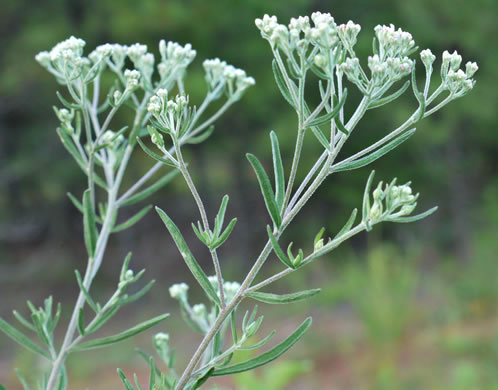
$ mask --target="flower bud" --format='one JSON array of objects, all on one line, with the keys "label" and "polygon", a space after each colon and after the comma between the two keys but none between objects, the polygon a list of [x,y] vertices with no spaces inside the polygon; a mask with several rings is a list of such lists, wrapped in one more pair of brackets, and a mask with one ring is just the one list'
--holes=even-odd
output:
[{"label": "flower bud", "polygon": [[189,286],[185,283],[179,283],[171,286],[169,289],[170,296],[175,299],[181,300],[186,299],[188,290],[189,290]]}]

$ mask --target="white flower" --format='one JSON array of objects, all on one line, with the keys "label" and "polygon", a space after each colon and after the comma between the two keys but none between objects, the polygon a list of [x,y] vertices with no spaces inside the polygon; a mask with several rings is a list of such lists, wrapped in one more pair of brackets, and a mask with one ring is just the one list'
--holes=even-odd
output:
[{"label": "white flower", "polygon": [[140,77],[141,76],[139,71],[126,69],[124,73],[124,76],[126,80],[126,88],[130,90],[134,89],[138,86]]}]

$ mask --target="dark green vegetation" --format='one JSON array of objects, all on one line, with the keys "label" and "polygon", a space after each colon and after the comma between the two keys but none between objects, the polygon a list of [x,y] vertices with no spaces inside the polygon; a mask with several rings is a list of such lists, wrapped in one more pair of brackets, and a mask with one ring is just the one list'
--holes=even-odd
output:
[{"label": "dark green vegetation", "polygon": [[[419,48],[429,48],[440,57],[443,50],[458,50],[464,58],[478,63],[477,85],[468,97],[458,100],[421,124],[411,138],[388,157],[373,164],[380,177],[398,176],[401,183],[411,178],[424,196],[420,210],[439,204],[438,213],[410,227],[382,225],[371,232],[367,242],[364,234],[291,281],[297,286],[281,286],[281,292],[327,286],[319,296],[296,306],[295,324],[308,312],[317,312],[309,340],[294,351],[297,357],[314,360],[313,368],[288,368],[292,371],[318,373],[314,384],[310,375],[303,377],[317,388],[369,388],[443,389],[494,388],[498,383],[495,372],[497,351],[496,280],[498,200],[496,113],[497,50],[494,46],[498,6],[492,0],[465,1],[312,1],[306,0],[268,1],[257,0],[239,1],[51,1],[36,7],[27,0],[6,0],[0,15],[0,184],[0,315],[10,319],[10,311],[23,305],[26,297],[39,297],[38,306],[49,293],[69,308],[76,293],[72,268],[85,263],[80,216],[64,193],[80,193],[86,181],[61,145],[55,132],[57,120],[49,107],[57,103],[53,78],[34,61],[34,55],[71,35],[83,37],[89,48],[105,42],[148,43],[151,48],[160,38],[191,44],[198,52],[198,59],[218,57],[245,69],[258,83],[223,117],[209,141],[188,151],[200,192],[213,200],[207,204],[208,212],[216,213],[220,195],[227,187],[238,222],[230,245],[225,248],[233,262],[228,280],[237,279],[249,266],[267,235],[264,230],[250,231],[247,226],[265,226],[266,212],[245,154],[254,151],[266,166],[271,167],[271,153],[267,141],[267,129],[279,129],[281,150],[291,147],[295,133],[295,118],[274,84],[269,50],[254,25],[254,18],[275,13],[281,21],[317,10],[331,12],[340,24],[350,19],[362,25],[357,52],[361,58],[371,53],[371,29],[378,23],[393,23],[412,33]],[[164,308],[172,303],[166,292],[172,282],[189,276],[158,218],[152,214],[132,230],[114,238],[96,293],[106,294],[123,254],[133,249],[135,258],[156,275],[157,283],[140,310],[153,312],[154,305]],[[327,230],[335,233],[359,201],[370,166],[350,174],[336,174],[316,195],[307,211],[287,234],[298,248],[309,243],[327,215]],[[135,358],[132,342],[97,356],[91,351],[71,361],[76,379],[94,389],[119,386],[115,366],[139,372],[141,362]],[[410,93],[386,109],[371,110],[345,150],[352,153],[396,127],[418,104]],[[180,179],[156,195],[155,202],[189,230],[188,223],[197,215]],[[34,362],[14,353],[11,341],[0,336],[0,382],[14,383],[13,365],[24,371]],[[192,65],[187,90],[197,102],[205,90],[199,59]],[[195,343],[181,338],[180,322],[170,321],[160,329],[172,333],[174,343]],[[151,163],[144,153],[136,164],[136,176]],[[321,151],[318,143],[304,151],[304,159]],[[276,327],[283,327],[282,316],[269,313]],[[239,388],[251,388],[251,377],[237,381]],[[387,238],[399,249],[395,250],[379,246]],[[62,311],[62,320],[66,320],[70,310]],[[144,348],[150,348],[149,338],[144,338]],[[359,97],[351,86],[351,98]],[[319,342],[318,334],[331,342]],[[125,321],[133,325],[133,316]]]}]

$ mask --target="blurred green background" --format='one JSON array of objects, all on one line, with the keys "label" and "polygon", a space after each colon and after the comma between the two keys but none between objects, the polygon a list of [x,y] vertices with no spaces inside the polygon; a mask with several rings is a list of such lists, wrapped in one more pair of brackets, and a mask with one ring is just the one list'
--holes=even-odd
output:
[{"label": "blurred green background", "polygon": [[[192,44],[199,54],[188,72],[187,91],[198,105],[205,92],[201,62],[206,58],[218,57],[246,70],[258,83],[217,124],[215,133],[205,144],[188,147],[187,159],[212,215],[226,192],[232,197],[228,213],[240,219],[233,236],[221,253],[226,279],[238,280],[250,266],[265,238],[266,210],[244,154],[251,151],[267,162],[271,159],[268,130],[277,130],[283,151],[290,159],[296,132],[295,115],[280,96],[271,71],[271,51],[254,26],[254,19],[266,13],[277,15],[280,22],[315,11],[330,12],[340,24],[351,19],[362,26],[357,52],[361,58],[370,54],[374,25],[393,23],[412,33],[421,49],[429,47],[439,58],[443,50],[458,50],[464,59],[478,62],[477,84],[472,92],[419,124],[414,138],[374,164],[379,180],[397,177],[402,182],[413,180],[414,191],[422,193],[419,211],[438,203],[438,213],[413,225],[381,225],[367,235],[358,236],[321,261],[273,287],[276,292],[323,286],[324,292],[311,300],[280,310],[262,308],[267,329],[278,328],[283,335],[310,313],[315,319],[312,330],[283,361],[257,373],[238,376],[234,381],[221,383],[228,389],[498,389],[498,267],[498,177],[497,96],[498,52],[496,48],[498,3],[492,0],[347,1],[291,0],[182,0],[170,1],[96,0],[50,1],[4,0],[0,14],[0,316],[10,320],[12,308],[25,313],[26,298],[39,305],[48,294],[62,302],[66,320],[77,292],[73,269],[85,267],[81,217],[68,200],[65,192],[81,193],[86,181],[61,145],[55,132],[57,121],[50,106],[57,104],[55,80],[33,60],[35,55],[73,34],[86,40],[88,50],[101,43],[146,43],[154,53],[160,39]],[[99,278],[95,284],[95,295],[105,297],[113,288],[122,258],[130,250],[134,252],[133,267],[147,267],[147,276],[159,280],[150,294],[114,320],[116,330],[155,313],[178,310],[166,291],[173,281],[193,281],[157,216],[151,213],[138,226],[113,238]],[[285,235],[285,240],[295,240],[295,246],[309,248],[315,233],[324,225],[331,235],[342,225],[352,209],[360,204],[363,186],[370,171],[370,167],[331,176]],[[115,367],[145,375],[146,367],[137,358],[132,341],[97,353],[88,352],[70,358],[71,389],[120,389]],[[369,112],[344,153],[353,152],[398,126],[416,107],[416,100],[408,93],[388,108]],[[178,179],[152,200],[173,216],[208,269],[209,261],[190,229],[190,222],[199,216],[182,181]],[[38,361],[0,334],[0,383],[17,390],[14,366],[25,372],[44,369]],[[171,333],[182,365],[198,342],[175,317],[159,327]],[[305,148],[303,166],[309,166],[321,150],[311,137]],[[138,150],[131,173],[138,177],[152,162]],[[150,332],[136,339],[143,348],[151,350]],[[278,261],[270,261],[265,272],[272,272]]]}]

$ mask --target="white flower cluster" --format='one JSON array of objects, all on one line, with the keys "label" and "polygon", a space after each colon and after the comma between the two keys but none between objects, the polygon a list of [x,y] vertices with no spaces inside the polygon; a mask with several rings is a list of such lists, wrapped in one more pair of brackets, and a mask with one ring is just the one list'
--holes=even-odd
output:
[{"label": "white flower cluster", "polygon": [[413,195],[410,183],[403,184],[405,185],[395,186],[395,180],[390,184],[386,184],[383,190],[383,182],[379,183],[377,187],[373,192],[373,203],[369,211],[367,222],[371,224],[392,218],[396,218],[409,215],[416,207],[416,201],[419,195],[420,194]]},{"label": "white flower cluster", "polygon": [[339,41],[337,26],[332,16],[328,13],[315,12],[311,16],[314,26],[310,26],[310,19],[308,16],[292,18],[288,26],[278,23],[277,16],[270,16],[265,14],[263,18],[254,20],[256,25],[260,30],[262,37],[269,41],[271,47],[283,50],[289,57],[294,49],[298,49],[299,53],[304,55],[310,43],[311,44],[323,50],[329,50],[336,46]]},{"label": "white flower cluster", "polygon": [[361,25],[357,24],[350,20],[346,24],[342,24],[337,27],[337,32],[340,39],[345,49],[352,52],[355,45],[357,41],[357,37],[361,29]]},{"label": "white flower cluster", "polygon": [[251,86],[255,84],[254,78],[248,76],[244,70],[236,68],[232,65],[228,65],[225,61],[222,61],[218,58],[205,60],[203,63],[206,75],[205,77],[210,91],[217,91],[214,96],[216,99],[225,90],[231,100],[239,100],[245,91]]},{"label": "white flower cluster", "polygon": [[60,81],[63,82],[65,77],[66,79],[76,77],[90,67],[90,60],[83,56],[83,50],[86,44],[84,40],[72,36],[69,38],[59,43],[52,48],[50,52],[44,51],[37,54],[35,58],[41,65],[57,76]]},{"label": "white flower cluster", "polygon": [[170,296],[174,299],[176,299],[182,301],[186,301],[189,288],[189,286],[185,283],[179,283],[171,286],[169,289]]},{"label": "white flower cluster", "polygon": [[394,82],[410,74],[414,66],[414,61],[406,57],[399,58],[397,57],[389,57],[383,62],[378,55],[368,56],[368,66],[370,69],[372,78],[372,82],[381,85],[387,82]]},{"label": "white flower cluster", "polygon": [[379,56],[383,61],[389,57],[403,57],[409,55],[412,51],[415,45],[415,41],[413,39],[411,34],[400,29],[395,30],[395,26],[392,23],[390,26],[378,25],[374,28],[378,42],[379,48]]},{"label": "white flower cluster", "polygon": [[[182,95],[177,95],[174,99],[168,100],[168,91],[165,89],[158,89],[155,95],[150,98],[147,108],[148,110],[167,132],[175,134],[179,133],[183,121],[188,119],[184,114],[189,102],[188,96]],[[159,146],[158,142],[163,144],[162,139],[158,140],[153,137],[152,142]]]},{"label": "white flower cluster", "polygon": [[444,50],[443,55],[441,73],[444,88],[448,90],[453,97],[461,97],[470,91],[475,84],[475,80],[472,78],[479,68],[475,62],[467,62],[465,73],[460,67],[463,58],[455,51],[452,54]]},{"label": "white flower cluster", "polygon": [[159,44],[159,49],[161,58],[161,62],[157,65],[161,80],[164,80],[175,72],[183,73],[188,66],[194,59],[196,55],[196,51],[192,49],[191,43],[183,46],[175,42],[166,42],[162,39]]}]

